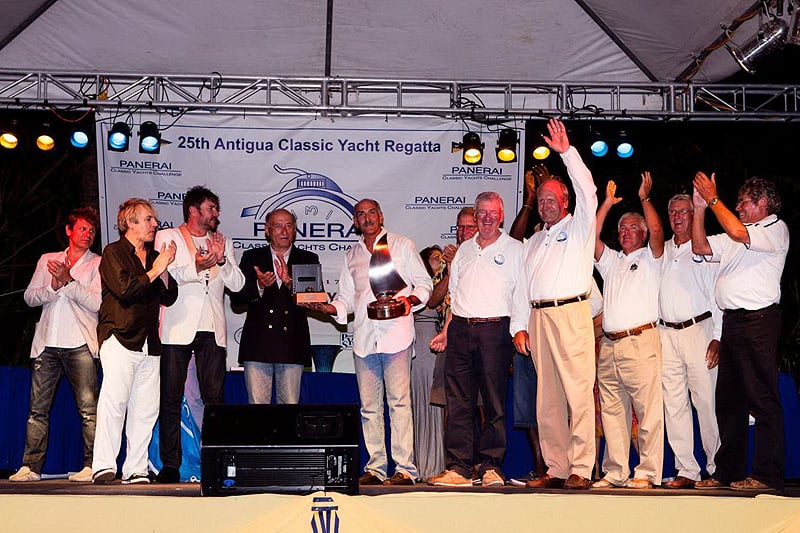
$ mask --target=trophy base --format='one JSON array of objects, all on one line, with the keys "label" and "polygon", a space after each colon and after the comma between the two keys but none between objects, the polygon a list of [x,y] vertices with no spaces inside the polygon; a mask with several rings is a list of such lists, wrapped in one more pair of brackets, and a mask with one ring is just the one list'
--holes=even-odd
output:
[{"label": "trophy base", "polygon": [[302,303],[327,303],[328,300],[327,293],[323,292],[299,292],[295,294],[295,303],[299,304]]},{"label": "trophy base", "polygon": [[367,305],[367,310],[368,318],[375,320],[381,320],[397,318],[405,315],[405,303],[401,300],[389,299],[391,300],[379,301],[374,301]]}]

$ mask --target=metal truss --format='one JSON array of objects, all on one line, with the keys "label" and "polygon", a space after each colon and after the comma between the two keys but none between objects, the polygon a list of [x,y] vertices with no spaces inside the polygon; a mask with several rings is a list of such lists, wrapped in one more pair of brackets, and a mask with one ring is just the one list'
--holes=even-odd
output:
[{"label": "metal truss", "polygon": [[206,75],[168,75],[115,73],[36,72],[0,69],[0,109],[29,109],[93,110],[116,115],[144,111],[169,113],[176,116],[187,113],[274,115],[314,115],[335,117],[365,115],[392,116],[414,115],[461,119],[489,123],[501,123],[534,118],[556,117],[577,119],[698,120],[777,120],[788,121],[800,119],[800,85],[736,85],[679,83],[606,83],[491,81],[404,80],[329,78],[297,78],[224,76],[218,73]]}]

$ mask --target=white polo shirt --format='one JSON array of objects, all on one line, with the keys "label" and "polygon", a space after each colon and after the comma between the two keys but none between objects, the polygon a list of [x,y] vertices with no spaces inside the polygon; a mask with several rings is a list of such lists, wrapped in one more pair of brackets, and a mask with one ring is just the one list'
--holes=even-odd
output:
[{"label": "white polo shirt", "polygon": [[708,237],[713,255],[707,260],[720,262],[715,294],[716,301],[721,309],[742,309],[757,310],[779,302],[781,297],[780,282],[789,245],[789,231],[785,223],[772,214],[753,224],[745,224],[750,238],[749,246],[734,241],[726,234],[720,234]]},{"label": "white polo shirt", "polygon": [[455,315],[467,318],[483,318],[505,316],[511,317],[510,330],[511,335],[526,328],[530,309],[522,276],[522,267],[523,245],[501,230],[499,238],[487,247],[481,248],[477,243],[478,234],[460,245],[451,266],[449,289],[451,297],[451,312]]},{"label": "white polo shirt", "polygon": [[604,279],[603,296],[604,302],[602,323],[604,331],[609,332],[623,331],[648,323],[656,321],[658,317],[658,294],[660,282],[662,258],[655,258],[649,246],[645,246],[626,255],[621,251],[617,252],[606,246],[595,266]]},{"label": "white polo shirt", "polygon": [[721,312],[713,297],[719,263],[708,262],[701,256],[691,253],[691,241],[676,246],[674,238],[665,243],[659,295],[659,317],[666,322],[678,323],[683,322],[711,310],[714,323],[714,339],[719,339],[721,332]]},{"label": "white polo shirt", "polygon": [[541,300],[563,299],[587,293],[591,288],[592,267],[595,239],[597,201],[596,188],[591,174],[574,147],[570,147],[561,157],[567,168],[576,196],[576,205],[574,215],[569,214],[550,228],[544,228],[533,235],[527,241],[524,248],[525,256],[524,260],[528,299],[532,301]]}]

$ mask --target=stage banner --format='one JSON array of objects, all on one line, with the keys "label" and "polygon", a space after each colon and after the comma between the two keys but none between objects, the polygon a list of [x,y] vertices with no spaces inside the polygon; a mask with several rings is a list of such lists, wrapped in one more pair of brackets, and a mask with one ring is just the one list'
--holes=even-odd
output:
[{"label": "stage banner", "polygon": [[[367,117],[320,118],[302,117],[183,116],[178,121],[167,115],[136,114],[129,150],[122,152],[108,151],[105,141],[115,117],[97,123],[99,192],[104,245],[117,238],[116,217],[119,204],[130,196],[148,199],[157,210],[161,228],[176,228],[183,222],[182,197],[194,185],[205,185],[221,198],[220,230],[234,245],[238,262],[244,250],[265,245],[265,215],[276,208],[286,208],[297,216],[297,246],[318,253],[322,264],[325,288],[331,298],[335,295],[345,252],[359,239],[352,225],[353,208],[360,198],[373,198],[381,204],[387,230],[408,235],[420,249],[435,244],[444,245],[455,240],[456,215],[462,207],[472,205],[478,192],[492,190],[504,197],[508,229],[520,205],[522,190],[522,163],[498,164],[494,154],[497,133],[479,125],[434,118],[398,117],[379,118]],[[341,327],[322,315],[311,320],[312,344],[341,344],[346,351],[350,347],[352,326]],[[487,148],[482,165],[461,165],[461,152],[451,153],[452,142],[459,142],[467,129],[480,133]],[[158,154],[139,153],[138,126],[148,120],[155,122],[162,131],[162,145]],[[228,308],[228,363],[237,367],[238,341],[245,316]],[[340,354],[335,370],[345,370],[339,360],[351,359]]]}]

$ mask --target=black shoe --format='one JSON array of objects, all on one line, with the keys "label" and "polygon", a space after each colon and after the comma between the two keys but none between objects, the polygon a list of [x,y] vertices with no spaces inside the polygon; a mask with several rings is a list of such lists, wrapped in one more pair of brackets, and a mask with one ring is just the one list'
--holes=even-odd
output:
[{"label": "black shoe", "polygon": [[180,474],[178,469],[171,467],[164,466],[156,476],[156,482],[162,484],[172,484],[180,482]]},{"label": "black shoe", "polygon": [[369,471],[364,474],[358,479],[358,485],[382,485],[383,481],[376,475]]}]

